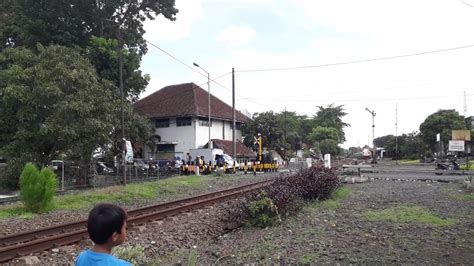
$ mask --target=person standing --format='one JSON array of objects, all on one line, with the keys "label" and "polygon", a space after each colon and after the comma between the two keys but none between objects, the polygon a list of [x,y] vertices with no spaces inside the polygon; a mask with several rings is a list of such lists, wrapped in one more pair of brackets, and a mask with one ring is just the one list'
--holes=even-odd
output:
[{"label": "person standing", "polygon": [[197,176],[200,176],[199,170],[200,164],[200,159],[197,155],[195,159],[195,172]]}]

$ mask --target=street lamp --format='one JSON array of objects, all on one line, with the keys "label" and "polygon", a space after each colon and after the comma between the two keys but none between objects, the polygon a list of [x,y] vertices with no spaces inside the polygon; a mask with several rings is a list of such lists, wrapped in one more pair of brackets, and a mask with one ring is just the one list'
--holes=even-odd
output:
[{"label": "street lamp", "polygon": [[211,117],[210,98],[210,76],[209,72],[208,72],[198,65],[197,63],[193,62],[193,65],[199,68],[205,72],[206,74],[207,72],[208,82],[207,81],[208,89],[208,147],[211,148],[212,148],[211,135]]},{"label": "street lamp", "polygon": [[375,111],[372,111],[367,108],[364,109],[367,110],[372,116],[372,122],[373,144],[372,142],[373,146],[374,152],[373,162],[376,162],[376,149],[374,139],[375,139],[375,135],[374,131],[375,127],[374,122],[374,118],[376,114]]}]

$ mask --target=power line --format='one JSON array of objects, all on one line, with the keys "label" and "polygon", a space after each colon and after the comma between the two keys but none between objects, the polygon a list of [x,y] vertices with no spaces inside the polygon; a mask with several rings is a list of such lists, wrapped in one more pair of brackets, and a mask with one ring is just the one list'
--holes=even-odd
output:
[{"label": "power line", "polygon": [[[157,45],[147,40],[144,40],[148,43],[173,59],[183,65],[195,72],[206,78],[208,77],[193,67],[187,64],[170,53],[165,50],[161,48]],[[209,81],[212,82],[221,87],[229,91],[231,91],[232,90],[216,81],[218,79],[230,74],[232,72],[228,72]],[[246,100],[262,106],[266,107],[268,107],[251,99],[244,97],[241,96],[237,94],[241,100]],[[201,86],[208,83],[207,82],[200,85]]]},{"label": "power line", "polygon": [[243,73],[248,72],[263,72],[276,71],[295,70],[313,68],[329,67],[334,66],[354,64],[370,62],[387,60],[403,58],[408,57],[412,57],[422,55],[437,53],[445,52],[455,50],[470,48],[474,47],[474,44],[468,45],[443,49],[428,51],[415,53],[400,55],[384,57],[374,58],[362,60],[349,61],[343,62],[332,63],[312,65],[302,66],[291,67],[271,68],[260,69],[238,70],[234,71]]},{"label": "power line", "polygon": [[[448,98],[459,97],[463,95],[445,95],[443,96],[433,96],[425,97],[427,96],[415,97],[393,98],[386,98],[358,99],[348,99],[338,100],[322,99],[318,99],[318,101],[322,101],[323,100],[327,101],[340,102],[359,102],[380,101],[384,101],[405,100],[410,100],[431,99]],[[313,99],[295,99],[290,101],[294,102],[315,102],[315,100]],[[288,102],[290,100],[286,99],[273,99],[269,98],[264,100],[274,102],[284,101]],[[474,95],[472,94],[465,94],[468,96]]]},{"label": "power line", "polygon": [[[161,48],[157,45],[147,40],[144,40],[148,43],[159,50],[167,55],[176,61],[190,69],[195,72],[206,78],[207,78],[207,74],[206,76],[204,73],[202,73],[195,68],[189,65],[184,62],[165,50]],[[215,80],[229,74],[230,72],[222,76],[214,79],[210,81],[223,88],[230,90],[230,89],[216,81]],[[205,84],[208,82],[204,83]]]}]

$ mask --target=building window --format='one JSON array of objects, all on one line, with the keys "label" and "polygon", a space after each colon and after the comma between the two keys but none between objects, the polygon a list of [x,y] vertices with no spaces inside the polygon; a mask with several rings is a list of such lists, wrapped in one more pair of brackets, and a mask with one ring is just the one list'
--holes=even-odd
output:
[{"label": "building window", "polygon": [[160,152],[175,152],[175,145],[173,144],[157,144],[157,151]]},{"label": "building window", "polygon": [[[241,122],[236,122],[236,130],[241,130],[242,124]],[[231,120],[230,125],[230,129],[233,129],[233,123]]]},{"label": "building window", "polygon": [[155,122],[155,127],[158,128],[162,128],[169,127],[170,125],[170,120],[168,119],[156,119]]},{"label": "building window", "polygon": [[192,125],[192,121],[191,117],[185,117],[183,118],[177,118],[176,121],[178,127],[186,126],[190,126]]},{"label": "building window", "polygon": [[[202,126],[207,126],[205,127],[209,126],[209,119],[204,117],[199,117],[199,125]],[[211,122],[210,126],[212,126],[212,120],[211,118]]]}]

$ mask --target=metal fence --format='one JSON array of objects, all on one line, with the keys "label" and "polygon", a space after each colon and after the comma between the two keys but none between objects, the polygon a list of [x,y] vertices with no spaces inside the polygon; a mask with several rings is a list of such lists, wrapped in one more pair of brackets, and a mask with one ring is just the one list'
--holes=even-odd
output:
[{"label": "metal fence", "polygon": [[58,190],[66,190],[95,187],[101,187],[113,185],[119,185],[125,183],[132,183],[162,179],[177,174],[171,162],[141,161],[130,163],[125,166],[125,176],[124,173],[124,166],[115,163],[95,162],[85,165],[75,161],[61,161],[57,160],[51,162],[50,168],[55,172],[58,177]]}]

